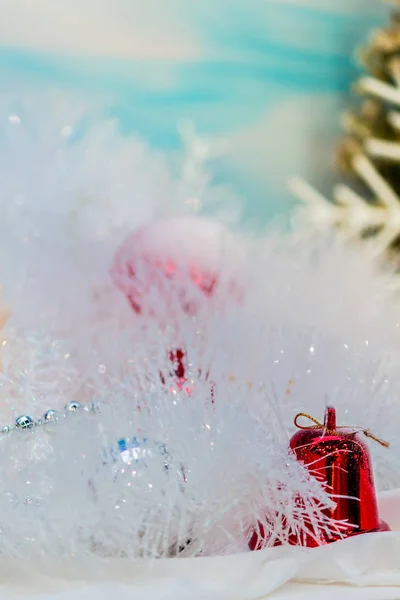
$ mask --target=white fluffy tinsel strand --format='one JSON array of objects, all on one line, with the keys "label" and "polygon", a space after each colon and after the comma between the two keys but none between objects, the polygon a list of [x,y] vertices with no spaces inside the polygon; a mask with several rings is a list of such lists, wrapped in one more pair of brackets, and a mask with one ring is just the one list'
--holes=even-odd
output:
[{"label": "white fluffy tinsel strand", "polygon": [[[109,275],[115,252],[127,234],[146,223],[149,231],[165,232],[154,244],[161,256],[179,243],[174,252],[184,270],[186,261],[204,258],[203,246],[195,245],[194,232],[201,229],[205,247],[215,240],[215,223],[187,216],[184,228],[175,201],[182,191],[164,166],[140,145],[106,126],[71,140],[72,125],[41,127],[33,141],[22,112],[9,121],[0,172],[2,224],[0,278],[14,314],[4,334],[0,394],[3,425],[10,425],[22,412],[38,420],[48,408],[59,410],[74,399],[91,409],[27,431],[15,431],[0,438],[0,551],[11,557],[60,556],[145,557],[229,554],[246,549],[249,532],[260,521],[285,543],[292,528],[304,528],[304,518],[324,526],[340,526],[324,521],[323,510],[329,501],[305,469],[287,451],[295,412],[306,411],[321,421],[326,403],[335,405],[340,423],[366,427],[392,443],[390,450],[371,443],[378,488],[400,486],[400,459],[398,391],[399,304],[390,284],[390,274],[378,274],[359,252],[314,241],[311,249],[279,235],[256,241],[231,232],[225,251],[211,256],[219,284],[211,298],[202,296],[195,287],[197,313],[188,317],[173,294],[176,278],[168,279],[168,302],[157,317],[135,315]],[[167,351],[179,347],[186,351],[189,393],[176,385]],[[120,452],[118,440],[138,439],[137,454]],[[171,218],[152,226],[152,216],[167,213],[171,196]],[[232,279],[240,293],[232,294]],[[70,140],[59,144],[59,134]]]},{"label": "white fluffy tinsel strand", "polygon": [[[76,305],[71,327],[66,316],[56,329],[13,329],[3,347],[2,412],[5,426],[23,411],[38,419],[48,407],[61,410],[68,401],[77,400],[90,407],[93,402],[100,412],[73,414],[55,424],[3,436],[0,445],[0,474],[5,486],[1,495],[2,533],[0,540],[7,555],[31,553],[94,554],[109,556],[163,556],[229,553],[245,549],[249,530],[260,521],[267,522],[284,542],[289,530],[281,530],[283,518],[294,527],[301,521],[295,499],[299,494],[311,504],[313,518],[322,518],[321,508],[328,501],[303,469],[288,456],[287,445],[295,412],[304,410],[321,420],[326,402],[336,406],[340,423],[366,426],[392,443],[390,450],[371,443],[379,488],[399,486],[398,399],[397,353],[394,348],[398,333],[395,320],[381,329],[366,319],[362,332],[354,323],[337,322],[336,331],[327,315],[326,328],[313,326],[312,297],[318,287],[294,285],[300,262],[304,280],[317,283],[318,273],[305,255],[292,253],[292,247],[272,242],[275,252],[245,262],[246,274],[238,272],[246,291],[239,304],[229,296],[216,314],[206,302],[197,318],[187,317],[176,310],[173,327],[160,328],[157,323],[135,316],[116,290],[108,296],[108,315],[105,319],[84,309],[80,326],[76,330]],[[187,351],[190,394],[177,388],[166,352],[178,343]],[[116,448],[119,438],[148,438],[150,458],[125,466]],[[321,250],[321,264],[335,264],[330,289],[323,289],[331,303],[340,270],[354,258],[349,255],[344,263],[341,249]],[[258,276],[269,262],[275,274],[273,287]],[[386,316],[396,314],[396,306],[387,298]],[[157,453],[159,443],[166,445],[167,458]],[[347,305],[349,322],[355,306]],[[379,282],[371,276],[371,289]],[[110,320],[112,312],[123,319]],[[343,287],[339,293],[352,295]],[[383,304],[384,293],[376,295]],[[357,318],[363,319],[361,306]]]}]

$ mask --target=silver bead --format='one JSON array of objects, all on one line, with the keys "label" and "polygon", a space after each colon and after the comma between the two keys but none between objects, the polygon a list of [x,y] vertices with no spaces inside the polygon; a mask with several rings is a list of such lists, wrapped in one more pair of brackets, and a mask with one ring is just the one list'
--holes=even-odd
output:
[{"label": "silver bead", "polygon": [[83,407],[82,406],[79,402],[75,401],[70,401],[65,407],[65,411],[68,412],[76,412],[80,411]]},{"label": "silver bead", "polygon": [[49,409],[44,415],[44,422],[47,423],[54,422],[58,420],[59,416],[57,411],[52,409]]},{"label": "silver bead", "polygon": [[11,428],[8,426],[4,426],[1,430],[1,431],[3,434],[7,434],[11,432]]},{"label": "silver bead", "polygon": [[15,424],[17,428],[24,429],[28,429],[33,428],[35,424],[33,419],[29,416],[27,415],[23,415],[19,417],[16,420]]}]

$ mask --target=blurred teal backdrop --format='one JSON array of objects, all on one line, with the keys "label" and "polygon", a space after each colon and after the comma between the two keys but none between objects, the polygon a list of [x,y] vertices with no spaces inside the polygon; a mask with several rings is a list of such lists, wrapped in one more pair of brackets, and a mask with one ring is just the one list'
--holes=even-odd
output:
[{"label": "blurred teal backdrop", "polygon": [[94,101],[105,102],[107,114],[118,117],[124,132],[138,134],[158,149],[177,150],[180,144],[177,126],[180,120],[192,120],[199,135],[224,143],[227,152],[211,165],[216,179],[230,182],[245,200],[247,218],[264,221],[274,215],[287,212],[291,202],[285,187],[289,175],[301,174],[321,186],[329,185],[332,147],[337,131],[338,115],[356,70],[352,57],[354,47],[363,41],[368,31],[385,20],[385,11],[379,0],[235,0],[128,0],[62,0],[27,2],[23,0],[3,0],[0,10],[0,72],[2,89],[20,94],[25,86],[43,89],[51,85],[66,90],[78,90]]}]

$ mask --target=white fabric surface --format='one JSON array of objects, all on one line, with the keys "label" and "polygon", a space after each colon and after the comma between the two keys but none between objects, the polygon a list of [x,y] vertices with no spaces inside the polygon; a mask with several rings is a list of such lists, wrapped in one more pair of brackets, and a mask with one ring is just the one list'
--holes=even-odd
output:
[{"label": "white fabric surface", "polygon": [[151,564],[133,564],[123,560],[59,563],[49,560],[41,564],[16,563],[2,559],[0,566],[0,600],[15,600],[20,597],[35,600],[116,600],[120,598],[136,600],[261,600],[265,598],[273,600],[337,600],[340,593],[340,600],[400,600],[400,489],[379,496],[380,514],[391,526],[392,532],[358,536],[330,545],[311,550],[278,548],[226,557],[167,560],[155,561]]}]

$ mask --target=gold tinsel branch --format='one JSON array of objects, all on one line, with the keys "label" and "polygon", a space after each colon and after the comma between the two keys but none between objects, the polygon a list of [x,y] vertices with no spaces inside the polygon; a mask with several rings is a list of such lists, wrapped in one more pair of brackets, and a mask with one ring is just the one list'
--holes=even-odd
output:
[{"label": "gold tinsel branch", "polygon": [[342,123],[345,135],[338,151],[338,163],[346,181],[334,187],[332,201],[321,194],[302,179],[294,179],[289,186],[296,197],[303,202],[301,215],[318,227],[334,227],[348,239],[372,239],[378,253],[394,251],[400,244],[400,0],[397,1],[388,26],[373,33],[366,47],[358,53],[358,58],[366,73],[356,82],[355,91],[361,99],[358,109],[349,111],[343,116]]}]

